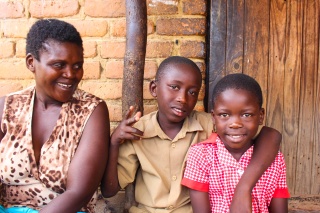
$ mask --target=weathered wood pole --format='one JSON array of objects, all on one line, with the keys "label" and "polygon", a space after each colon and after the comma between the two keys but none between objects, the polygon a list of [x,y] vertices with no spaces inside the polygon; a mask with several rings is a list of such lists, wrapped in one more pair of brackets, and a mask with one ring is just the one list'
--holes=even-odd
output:
[{"label": "weathered wood pole", "polygon": [[[144,68],[146,51],[147,35],[147,15],[146,0],[126,0],[126,48],[124,60],[124,67],[122,89],[122,116],[125,115],[130,106],[134,106],[137,111],[141,111],[143,114],[143,84]],[[134,186],[135,185],[131,184],[126,187],[125,192],[125,203],[124,212],[128,212],[128,211],[131,206],[136,204],[135,199],[134,190]]]}]

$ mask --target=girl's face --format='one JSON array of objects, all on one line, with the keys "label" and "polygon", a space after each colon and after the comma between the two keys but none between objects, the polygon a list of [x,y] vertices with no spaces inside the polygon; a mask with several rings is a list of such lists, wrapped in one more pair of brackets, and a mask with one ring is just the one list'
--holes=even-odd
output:
[{"label": "girl's face", "polygon": [[263,123],[264,115],[264,109],[260,108],[257,98],[250,92],[246,90],[240,89],[229,89],[219,94],[215,101],[214,107],[212,111],[213,120],[216,126],[217,133],[225,145],[228,150],[232,153],[244,153],[252,144],[252,140],[256,134],[258,130],[259,125]]},{"label": "girl's face", "polygon": [[36,93],[38,97],[45,101],[60,102],[62,103],[70,100],[73,94],[82,78],[83,74],[83,49],[77,45],[73,43],[67,42],[59,42],[51,40],[44,44],[45,50],[40,50],[40,56],[39,61],[37,60],[30,54],[27,55],[26,62],[29,69],[33,72],[35,76],[36,86]]}]

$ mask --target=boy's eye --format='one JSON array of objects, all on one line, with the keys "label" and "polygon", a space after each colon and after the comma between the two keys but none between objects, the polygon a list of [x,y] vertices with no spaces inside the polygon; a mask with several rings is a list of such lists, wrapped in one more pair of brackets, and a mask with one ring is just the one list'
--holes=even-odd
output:
[{"label": "boy's eye", "polygon": [[175,90],[178,89],[178,86],[174,85],[169,85],[170,88]]},{"label": "boy's eye", "polygon": [[243,116],[244,117],[251,117],[252,115],[248,113],[244,113]]}]

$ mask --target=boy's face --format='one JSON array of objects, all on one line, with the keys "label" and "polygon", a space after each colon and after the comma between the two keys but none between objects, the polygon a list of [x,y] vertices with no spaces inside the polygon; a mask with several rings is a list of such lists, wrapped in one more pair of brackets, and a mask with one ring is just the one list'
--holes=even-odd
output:
[{"label": "boy's face", "polygon": [[82,78],[83,74],[83,52],[82,48],[77,45],[73,43],[67,42],[59,42],[52,40],[44,44],[46,49],[40,51],[39,61],[35,59],[35,57],[30,54],[27,55],[26,60],[27,65],[28,69],[34,73],[36,82],[37,95],[42,97],[42,99],[56,101],[61,102],[65,102],[69,100],[72,96]]},{"label": "boy's face", "polygon": [[260,108],[257,98],[250,93],[249,91],[241,89],[228,89],[220,94],[216,99],[212,112],[213,120],[216,126],[217,134],[218,134],[228,150],[232,153],[235,152],[240,153],[244,153],[252,144],[252,140],[257,132],[259,125],[263,123],[264,115],[264,109]]},{"label": "boy's face", "polygon": [[196,70],[191,66],[187,64],[174,64],[167,67],[159,81],[155,82],[151,82],[150,87],[150,91],[153,96],[157,99],[159,112],[158,117],[160,125],[164,125],[167,123],[179,123],[183,122],[186,117],[191,113],[197,101],[199,92],[201,87],[202,78],[200,72]]}]

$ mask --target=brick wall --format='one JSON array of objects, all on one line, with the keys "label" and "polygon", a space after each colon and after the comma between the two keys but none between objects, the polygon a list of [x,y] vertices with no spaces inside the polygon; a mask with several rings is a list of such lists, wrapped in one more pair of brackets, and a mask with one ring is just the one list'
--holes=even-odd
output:
[{"label": "brick wall", "polygon": [[[110,112],[111,126],[114,127],[121,118],[121,101],[123,65],[123,61],[125,50],[126,23],[125,12],[125,0],[0,0],[0,96],[26,87],[34,83],[32,74],[25,66],[25,38],[30,27],[37,19],[46,18],[56,18],[64,20],[74,25],[80,33],[84,41],[85,71],[83,80],[80,84],[80,88],[90,92],[106,100]],[[145,113],[155,110],[157,106],[148,91],[149,80],[154,78],[156,70],[160,62],[165,58],[172,55],[181,55],[192,59],[198,64],[204,74],[205,69],[204,58],[205,60],[206,0],[147,0],[148,24],[148,35],[145,70],[144,95],[144,103]],[[197,110],[203,110],[204,86],[196,106]]]}]

